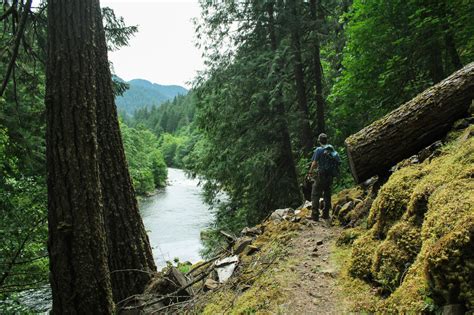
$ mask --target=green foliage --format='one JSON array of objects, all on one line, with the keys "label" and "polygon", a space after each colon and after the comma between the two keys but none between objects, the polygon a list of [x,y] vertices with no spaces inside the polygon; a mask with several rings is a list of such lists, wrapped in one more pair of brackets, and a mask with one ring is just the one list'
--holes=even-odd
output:
[{"label": "green foliage", "polygon": [[342,64],[342,75],[338,77],[329,95],[331,124],[336,130],[337,142],[341,142],[349,135],[411,98],[429,86],[447,76],[461,66],[453,60],[458,59],[463,65],[474,59],[472,47],[474,40],[473,24],[467,21],[474,21],[474,10],[472,2],[460,0],[452,1],[437,0],[433,1],[416,0],[404,1],[373,1],[355,0],[350,11],[343,17],[348,21],[345,36],[347,40],[344,50]]},{"label": "green foliage", "polygon": [[159,148],[159,143],[157,137],[147,130],[131,128],[121,122],[120,126],[126,155],[130,173],[136,192],[141,195],[153,192],[157,188],[166,186],[167,170],[164,158]]}]

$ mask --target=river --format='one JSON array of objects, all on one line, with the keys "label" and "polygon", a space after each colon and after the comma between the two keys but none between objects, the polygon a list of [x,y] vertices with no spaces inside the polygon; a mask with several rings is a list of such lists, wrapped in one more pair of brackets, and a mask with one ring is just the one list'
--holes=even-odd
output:
[{"label": "river", "polygon": [[[178,257],[181,262],[189,261],[194,263],[201,259],[199,252],[202,247],[200,241],[200,231],[208,226],[212,219],[212,215],[201,196],[202,189],[198,184],[198,180],[188,178],[182,170],[172,168],[168,168],[168,185],[152,196],[144,199],[140,202],[140,212],[151,243],[154,258],[159,270],[165,266],[167,261]],[[34,289],[22,292],[19,297],[20,303],[35,312],[46,314],[51,308],[51,292],[48,285],[40,289]]]},{"label": "river", "polygon": [[189,261],[193,263],[201,259],[199,252],[201,248],[200,237],[200,231],[208,226],[212,218],[211,214],[201,195],[202,190],[198,183],[197,179],[188,178],[182,170],[172,168],[168,168],[168,185],[153,196],[145,199],[140,202],[140,210],[143,221],[148,234],[153,251],[153,255],[158,268],[165,266],[167,261],[172,260],[177,256],[181,262]]}]

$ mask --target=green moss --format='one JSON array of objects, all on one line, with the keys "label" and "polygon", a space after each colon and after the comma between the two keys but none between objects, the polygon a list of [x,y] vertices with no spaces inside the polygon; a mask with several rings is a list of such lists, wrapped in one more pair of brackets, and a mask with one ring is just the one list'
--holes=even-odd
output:
[{"label": "green moss", "polygon": [[430,292],[423,271],[423,261],[424,259],[418,256],[414,264],[409,268],[405,277],[401,284],[387,299],[380,301],[377,307],[377,311],[383,313],[396,313],[411,314],[432,313],[436,307],[430,296]]},{"label": "green moss", "polygon": [[[474,138],[465,132],[459,132],[461,136],[442,148],[440,155],[421,164],[408,166],[395,172],[381,189],[372,206],[368,220],[369,229],[354,242],[350,262],[347,267],[348,274],[354,277],[371,280],[391,293],[387,298],[367,307],[366,311],[413,313],[433,312],[448,303],[461,303],[468,309],[474,309],[473,275],[474,271],[474,198]],[[347,283],[358,279],[350,278]],[[367,271],[370,262],[371,271]]]},{"label": "green moss", "polygon": [[349,245],[351,244],[364,233],[364,230],[360,228],[350,228],[352,229],[347,229],[342,232],[338,238],[335,245],[340,246]]},{"label": "green moss", "polygon": [[393,292],[399,285],[408,268],[413,262],[421,247],[420,233],[419,229],[406,222],[403,221],[396,224],[390,229],[386,240],[379,245],[373,258],[372,268],[372,272],[374,276],[374,280],[380,284],[384,289]]},{"label": "green moss", "polygon": [[333,207],[340,206],[341,206],[347,202],[352,201],[356,199],[363,199],[364,193],[364,191],[359,187],[353,187],[355,188],[345,189],[336,194],[332,196],[332,203]]},{"label": "green moss", "polygon": [[422,165],[413,165],[399,170],[391,176],[389,180],[380,190],[370,210],[368,221],[369,226],[373,226],[374,235],[379,238],[383,239],[391,225],[402,217],[406,210],[415,186],[426,173],[423,169]]},{"label": "green moss", "polygon": [[360,313],[373,313],[376,311],[376,307],[380,299],[374,292],[373,287],[365,281],[358,278],[352,277],[349,271],[350,260],[352,249],[349,247],[335,247],[331,255],[331,260],[339,267],[340,271],[338,278],[338,284],[342,290],[343,301],[351,303],[344,306],[345,310],[359,314]]},{"label": "green moss", "polygon": [[355,241],[353,246],[352,253],[348,267],[349,269],[349,273],[353,276],[361,279],[368,280],[372,278],[371,270],[372,260],[373,255],[380,241],[375,240],[370,234],[365,234],[359,238]]},{"label": "green moss", "polygon": [[434,294],[436,301],[440,304],[456,304],[461,303],[466,305],[468,309],[474,309],[474,292],[473,288],[474,282],[474,213],[471,213],[453,229],[453,231],[445,235],[432,246],[429,251],[426,260],[425,270],[428,280],[429,285]]}]

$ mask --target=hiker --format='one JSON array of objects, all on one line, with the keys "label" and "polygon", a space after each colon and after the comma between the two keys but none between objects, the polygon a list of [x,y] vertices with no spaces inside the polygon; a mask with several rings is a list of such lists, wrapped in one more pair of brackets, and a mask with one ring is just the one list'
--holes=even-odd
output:
[{"label": "hiker", "polygon": [[322,133],[318,137],[318,141],[320,145],[314,152],[312,158],[312,162],[309,171],[308,176],[313,178],[313,172],[316,168],[316,173],[314,177],[315,180],[312,187],[311,197],[312,205],[312,220],[319,221],[319,206],[320,198],[323,197],[324,201],[324,205],[322,219],[329,220],[329,211],[331,207],[331,189],[333,178],[338,175],[340,160],[340,158],[337,152],[332,145],[328,144],[328,139],[326,134]]}]

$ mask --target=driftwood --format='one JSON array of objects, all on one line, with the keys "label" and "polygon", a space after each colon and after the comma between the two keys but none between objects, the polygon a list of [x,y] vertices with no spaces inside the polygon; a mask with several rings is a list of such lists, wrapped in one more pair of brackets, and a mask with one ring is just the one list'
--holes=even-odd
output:
[{"label": "driftwood", "polygon": [[346,139],[345,143],[353,178],[359,183],[375,175],[384,175],[396,163],[410,156],[444,136],[450,129],[454,121],[465,116],[474,97],[474,63],[470,63],[441,82],[428,89],[379,120]]}]

